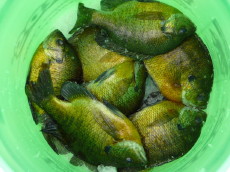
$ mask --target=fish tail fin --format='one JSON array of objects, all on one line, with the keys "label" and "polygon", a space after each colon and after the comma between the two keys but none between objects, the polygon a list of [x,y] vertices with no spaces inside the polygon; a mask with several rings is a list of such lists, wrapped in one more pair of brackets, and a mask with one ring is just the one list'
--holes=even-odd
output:
[{"label": "fish tail fin", "polygon": [[83,3],[79,3],[78,9],[77,20],[77,21],[74,27],[69,33],[72,34],[76,31],[78,30],[78,28],[84,27],[90,25],[90,24],[92,17],[92,16],[95,11],[94,9],[89,8],[85,7]]},{"label": "fish tail fin", "polygon": [[53,84],[52,85],[51,75],[49,69],[45,69],[40,72],[37,82],[30,82],[28,87],[27,90],[27,91],[31,92],[28,94],[30,94],[33,101],[39,105],[43,102],[43,100],[48,98],[49,96],[54,95]]},{"label": "fish tail fin", "polygon": [[76,98],[81,97],[88,97],[92,99],[96,99],[94,95],[85,88],[83,86],[76,84],[78,83],[71,82],[67,82],[65,83],[64,83],[61,90],[61,94],[65,99],[70,101]]}]

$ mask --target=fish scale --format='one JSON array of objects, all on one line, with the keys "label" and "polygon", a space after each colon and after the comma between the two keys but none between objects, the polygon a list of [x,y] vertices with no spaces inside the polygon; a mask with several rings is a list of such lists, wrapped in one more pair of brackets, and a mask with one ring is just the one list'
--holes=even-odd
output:
[{"label": "fish scale", "polygon": [[[133,115],[131,118],[131,120],[138,130],[142,138],[143,144],[149,161],[148,165],[153,166],[161,164],[172,160],[181,156],[187,152],[195,143],[198,138],[201,131],[202,125],[206,118],[206,113],[202,111],[189,108],[181,104],[176,103],[168,101],[163,101],[155,105],[147,107]],[[202,119],[199,124],[195,122],[196,117],[200,117]],[[183,130],[178,130],[178,124],[182,125]],[[191,119],[183,117],[184,115],[190,116]],[[184,123],[182,119],[185,119]],[[187,109],[188,111],[184,110]],[[191,129],[194,128],[194,130]]]},{"label": "fish scale", "polygon": [[70,33],[74,33],[77,29],[82,28],[89,26],[97,26],[107,31],[109,36],[114,42],[122,47],[126,48],[130,51],[142,54],[151,55],[156,55],[164,53],[169,51],[173,49],[183,42],[185,38],[189,37],[190,35],[194,34],[196,29],[194,25],[188,18],[175,8],[159,2],[145,3],[133,1],[129,1],[120,5],[112,11],[105,12],[92,9],[85,7],[83,3],[79,3],[78,10],[78,17],[75,26]]},{"label": "fish scale", "polygon": [[[54,94],[51,80],[50,71],[47,69],[40,73],[38,81],[35,83],[30,83],[31,87],[31,93],[33,100],[48,112],[49,114],[57,123],[62,129],[65,136],[69,141],[70,150],[76,155],[80,152],[80,155],[85,161],[94,165],[99,165],[101,164],[118,167],[140,167],[145,165],[147,161],[143,147],[140,138],[139,134],[129,119],[119,111],[108,104],[105,105],[95,99],[95,97],[83,87],[73,82],[68,82],[63,85],[62,91],[62,95],[67,101],[59,100]],[[108,153],[105,152],[105,146],[112,146]],[[131,158],[132,162],[127,163],[127,157]]]}]

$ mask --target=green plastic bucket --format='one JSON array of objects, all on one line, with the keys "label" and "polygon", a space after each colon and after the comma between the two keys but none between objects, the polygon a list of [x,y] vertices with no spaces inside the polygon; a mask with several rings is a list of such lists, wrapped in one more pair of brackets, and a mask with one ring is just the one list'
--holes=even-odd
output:
[{"label": "green plastic bucket", "polygon": [[[71,165],[68,161],[68,155],[64,156],[57,155],[49,146],[39,131],[40,127],[34,124],[25,93],[24,88],[31,58],[39,43],[53,30],[57,28],[64,32],[65,36],[69,37],[68,32],[75,23],[78,0],[0,0],[0,63],[0,171],[33,172],[47,171],[58,172],[87,171],[86,167],[79,167]],[[197,26],[197,31],[207,46],[211,54],[213,60],[215,73],[213,89],[207,110],[208,114],[208,119],[202,131],[201,137],[192,149],[186,155],[179,159],[156,168],[151,171],[184,172],[195,172],[230,171],[230,146],[229,142],[230,138],[230,64],[230,0],[161,0],[179,9],[192,19]],[[81,0],[89,7],[99,8],[99,0]]]}]

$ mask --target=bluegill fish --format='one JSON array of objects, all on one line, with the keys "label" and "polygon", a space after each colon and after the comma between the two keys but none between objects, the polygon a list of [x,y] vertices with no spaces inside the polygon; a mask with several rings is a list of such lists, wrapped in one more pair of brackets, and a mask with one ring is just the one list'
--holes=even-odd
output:
[{"label": "bluegill fish", "polygon": [[78,18],[75,26],[72,30],[71,33],[82,27],[91,25],[95,25],[100,27],[104,29],[108,32],[109,36],[114,42],[122,47],[127,48],[127,50],[143,54],[158,55],[169,51],[176,47],[183,42],[184,39],[188,37],[194,33],[196,29],[193,23],[184,15],[178,10],[172,7],[162,3],[158,2],[144,2],[130,1],[120,5],[112,11],[108,12],[98,11],[93,9],[87,8],[81,3],[79,3],[78,12]]},{"label": "bluegill fish", "polygon": [[206,119],[206,113],[202,111],[192,108],[187,107],[183,105],[168,101],[164,101],[160,103],[153,106],[150,106],[134,114],[131,120],[138,130],[142,138],[142,142],[146,151],[147,157],[149,162],[148,164],[149,166],[158,165],[172,160],[181,156],[186,153],[190,150],[197,140],[200,134],[203,124]]},{"label": "bluegill fish", "polygon": [[130,62],[126,62],[119,64],[105,72],[95,80],[87,85],[86,88],[93,94],[101,101],[105,100],[116,107],[122,112],[127,115],[129,115],[133,113],[139,108],[144,96],[145,92],[145,83],[147,75],[144,65],[139,62],[128,61]]},{"label": "bluegill fish", "polygon": [[206,108],[209,97],[211,91],[213,80],[213,67],[211,58],[207,49],[200,39],[197,35],[188,38],[182,45],[172,51],[165,54],[159,55],[153,58],[144,61],[144,62],[149,74],[150,74],[157,84],[161,92],[164,96],[170,100],[177,102],[181,102],[186,105],[201,108]]},{"label": "bluegill fish", "polygon": [[[37,82],[40,71],[44,68],[49,68],[51,75],[55,95],[59,96],[61,93],[61,87],[64,82],[71,80],[75,81],[80,82],[82,78],[82,70],[80,61],[71,45],[68,43],[64,36],[59,30],[55,30],[47,36],[45,40],[40,44],[33,57],[30,67],[30,71],[28,76],[27,83],[32,82]],[[42,130],[45,137],[48,142],[52,148],[58,152],[55,145],[59,145],[58,141],[56,137],[58,134],[58,139],[61,134],[57,130],[53,128],[57,128],[56,124],[47,116],[45,111],[41,108],[34,102],[32,101],[29,89],[29,84],[26,84],[26,91],[29,101],[34,119],[36,123],[43,123],[43,126]]]},{"label": "bluegill fish", "polygon": [[102,47],[98,45],[98,44],[95,40],[96,36],[100,30],[101,29],[89,27],[91,28],[85,28],[83,32],[76,32],[69,40],[70,44],[74,47],[82,63],[83,73],[83,78],[85,82],[88,82],[97,79],[102,73],[118,64],[122,63],[126,61],[131,61],[131,58],[124,56],[118,54]]},{"label": "bluegill fish", "polygon": [[105,105],[95,99],[96,98],[83,87],[71,82],[64,84],[62,91],[62,95],[67,101],[60,100],[56,96],[55,97],[50,75],[49,70],[45,70],[41,72],[37,83],[30,83],[33,100],[43,108],[57,123],[63,132],[68,142],[71,151],[75,154],[81,155],[82,159],[93,165],[99,165],[101,164],[118,167],[143,166],[147,163],[145,152],[142,145],[139,134],[129,119],[114,107],[109,104]]}]

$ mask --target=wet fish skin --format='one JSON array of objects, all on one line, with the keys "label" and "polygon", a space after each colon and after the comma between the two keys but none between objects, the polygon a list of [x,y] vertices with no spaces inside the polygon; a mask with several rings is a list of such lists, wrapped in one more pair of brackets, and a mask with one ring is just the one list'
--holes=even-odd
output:
[{"label": "wet fish skin", "polygon": [[143,64],[139,62],[128,61],[117,65],[104,73],[95,80],[89,83],[86,87],[93,94],[101,101],[106,101],[118,108],[122,112],[126,115],[129,115],[135,112],[139,108],[142,101],[144,97],[145,91],[145,83],[147,75],[146,70]]},{"label": "wet fish skin", "polygon": [[199,137],[202,127],[206,119],[206,113],[202,111],[192,108],[187,107],[183,105],[168,101],[164,101],[154,106],[150,106],[138,112],[132,116],[131,120],[138,130],[141,136],[142,136],[142,140],[149,162],[148,166],[153,166],[161,164],[175,159],[181,156],[189,151],[195,143]]},{"label": "wet fish skin", "polygon": [[[81,83],[82,77],[82,70],[80,61],[75,52],[62,33],[58,30],[55,30],[49,34],[46,38],[39,46],[35,53],[31,62],[29,74],[27,79],[26,90],[31,109],[35,123],[41,123],[46,130],[47,122],[51,120],[45,111],[34,102],[31,97],[30,86],[29,82],[37,82],[40,71],[45,68],[49,68],[51,75],[51,77],[54,88],[55,95],[59,96],[61,88],[63,83],[70,80],[74,80]],[[62,153],[63,152],[56,150],[60,148],[55,148],[55,145],[59,145],[62,144],[55,134],[50,133],[46,133],[42,132],[47,141],[54,150],[58,153]],[[56,133],[61,136],[61,132],[57,129],[52,133]],[[56,126],[55,122],[53,122],[52,126]]]},{"label": "wet fish skin", "polygon": [[[60,91],[63,83],[67,81],[74,80],[80,82],[82,78],[82,70],[80,61],[76,55],[76,54],[72,48],[68,43],[63,34],[59,30],[55,30],[49,34],[45,40],[40,44],[33,57],[30,67],[30,71],[28,77],[27,82],[36,82],[38,78],[40,71],[44,68],[49,68],[51,72],[51,76],[54,88],[55,95],[60,95]],[[34,113],[38,115],[46,114],[39,106],[32,102],[32,105],[34,109]],[[30,96],[28,93],[27,95],[29,98]],[[28,84],[25,86],[28,87]],[[30,88],[25,88],[28,89]]]},{"label": "wet fish skin", "polygon": [[71,149],[74,154],[80,153],[85,161],[93,165],[99,165],[101,164],[118,167],[140,166],[144,166],[147,162],[140,138],[139,134],[133,125],[132,122],[119,111],[115,109],[111,109],[95,99],[94,96],[81,86],[70,82],[65,84],[62,89],[62,95],[67,101],[59,100],[54,94],[49,70],[45,70],[41,72],[37,83],[31,83],[32,93],[33,100],[43,108],[58,124],[65,135]]},{"label": "wet fish skin", "polygon": [[156,55],[164,53],[169,51],[173,49],[183,42],[184,39],[195,33],[196,28],[192,22],[188,18],[175,8],[159,2],[144,2],[130,1],[120,5],[112,11],[109,12],[97,11],[93,9],[87,8],[81,3],[79,5],[78,14],[78,18],[77,22],[75,26],[70,33],[72,33],[78,28],[87,26],[91,25],[95,25],[100,27],[104,29],[108,32],[110,38],[117,44],[131,51],[143,54],[150,55]]},{"label": "wet fish skin", "polygon": [[196,35],[189,38],[182,44],[177,48],[172,51],[165,54],[159,55],[152,58],[144,61],[146,67],[148,72],[157,84],[162,94],[168,99],[177,102],[185,104],[185,105],[199,108],[204,109],[206,108],[213,82],[213,67],[211,58],[207,49],[203,43],[197,35]]},{"label": "wet fish skin", "polygon": [[[82,63],[83,73],[83,79],[86,83],[87,82],[97,79],[102,73],[118,64],[122,63],[126,61],[131,61],[132,59],[125,56],[119,55],[119,54],[106,49],[98,45],[98,44],[95,40],[97,33],[100,32],[100,29],[93,27],[88,27],[90,28],[85,28],[84,31],[77,31],[69,40],[70,44],[73,46],[77,53]],[[93,73],[92,71],[93,68]]]},{"label": "wet fish skin", "polygon": [[50,70],[52,80],[54,88],[55,94],[56,95],[60,95],[60,91],[63,83],[67,81],[73,80],[79,82],[81,82],[82,78],[82,74],[81,63],[76,53],[69,43],[67,41],[64,36],[59,30],[55,30],[49,35],[47,37],[40,45],[36,51],[34,55],[30,66],[31,66],[28,79],[28,82],[36,82],[38,78],[40,71],[44,68],[49,68]]}]

